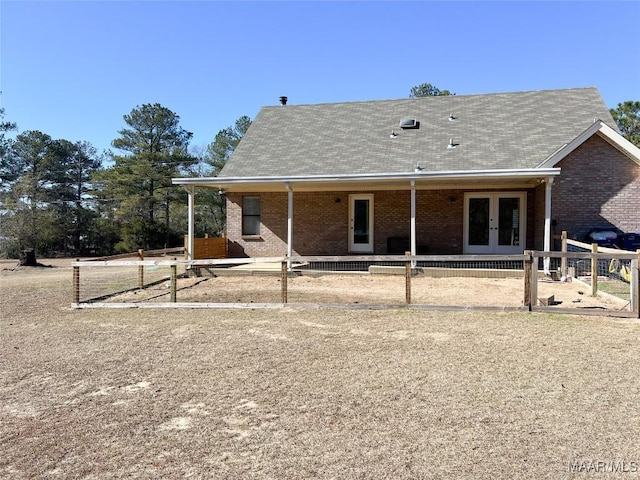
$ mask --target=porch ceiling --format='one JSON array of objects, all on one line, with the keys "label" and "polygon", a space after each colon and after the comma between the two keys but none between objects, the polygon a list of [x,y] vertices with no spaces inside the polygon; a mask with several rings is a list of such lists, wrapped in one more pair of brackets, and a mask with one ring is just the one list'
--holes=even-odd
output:
[{"label": "porch ceiling", "polygon": [[375,174],[324,176],[256,177],[222,177],[176,178],[172,179],[173,185],[181,185],[185,187],[212,188],[230,192],[286,192],[289,188],[293,191],[361,191],[390,190],[410,190],[414,184],[418,190],[439,189],[476,189],[499,188],[532,188],[547,178],[560,174],[560,168],[537,168],[539,169],[517,170],[470,171],[461,172],[419,172],[403,174]]}]

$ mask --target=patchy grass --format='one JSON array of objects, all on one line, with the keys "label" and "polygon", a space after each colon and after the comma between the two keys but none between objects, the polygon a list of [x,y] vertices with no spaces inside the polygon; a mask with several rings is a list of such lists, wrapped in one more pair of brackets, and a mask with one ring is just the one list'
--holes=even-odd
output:
[{"label": "patchy grass", "polygon": [[13,478],[354,478],[582,478],[569,470],[570,462],[625,461],[628,469],[640,465],[639,410],[640,324],[636,321],[594,317],[504,313],[314,310],[74,310],[69,309],[71,269],[64,266],[48,269],[23,269],[1,272],[0,429],[0,477]]},{"label": "patchy grass", "polygon": [[613,279],[608,281],[598,282],[598,290],[628,301],[631,297],[631,291],[629,283],[617,279]]}]

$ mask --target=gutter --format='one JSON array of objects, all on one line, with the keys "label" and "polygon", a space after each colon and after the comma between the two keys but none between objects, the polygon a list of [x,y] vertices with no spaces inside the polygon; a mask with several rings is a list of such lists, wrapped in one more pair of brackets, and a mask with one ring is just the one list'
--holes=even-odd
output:
[{"label": "gutter", "polygon": [[266,184],[303,183],[330,183],[387,181],[448,180],[468,180],[494,178],[539,178],[560,175],[560,168],[534,168],[530,169],[507,169],[460,171],[422,172],[382,173],[332,175],[310,175],[276,176],[232,177],[185,177],[172,179],[172,184],[177,185],[224,186],[247,185],[257,183]]}]

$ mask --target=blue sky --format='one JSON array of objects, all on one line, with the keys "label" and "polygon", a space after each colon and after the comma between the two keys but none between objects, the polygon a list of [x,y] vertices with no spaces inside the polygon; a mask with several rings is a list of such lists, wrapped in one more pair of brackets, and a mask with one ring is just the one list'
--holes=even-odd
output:
[{"label": "blue sky", "polygon": [[6,111],[6,120],[18,122],[19,131],[40,130],[56,138],[89,141],[101,151],[107,148],[125,125],[122,117],[138,105],[158,102],[181,116],[181,126],[194,133],[193,146],[207,146],[219,130],[233,124],[241,114],[254,118],[262,106],[278,104],[278,96],[287,95],[291,104],[406,98],[414,85],[428,82],[461,95],[468,94],[596,86],[609,108],[625,100],[640,100],[640,1],[538,2],[426,2],[330,2],[284,1],[280,2],[148,1],[27,1],[1,0],[0,5],[0,102]]}]

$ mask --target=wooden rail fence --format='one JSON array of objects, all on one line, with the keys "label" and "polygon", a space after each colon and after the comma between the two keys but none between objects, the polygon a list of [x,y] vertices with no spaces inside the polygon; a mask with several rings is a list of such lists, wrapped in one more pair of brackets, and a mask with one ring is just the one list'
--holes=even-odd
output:
[{"label": "wooden rail fence", "polygon": [[[596,250],[589,252],[561,252],[525,251],[523,255],[492,256],[480,255],[454,255],[446,256],[434,255],[338,256],[322,256],[314,257],[306,256],[224,259],[183,260],[175,258],[168,260],[127,260],[77,261],[73,263],[73,306],[78,307],[92,306],[92,300],[81,302],[80,295],[81,269],[101,266],[116,267],[164,267],[169,269],[170,300],[169,304],[156,303],[152,306],[168,306],[195,307],[195,303],[177,304],[177,266],[184,267],[188,270],[206,267],[227,267],[235,265],[265,263],[280,263],[281,289],[281,301],[283,305],[288,303],[289,277],[294,274],[291,269],[293,264],[310,264],[316,262],[326,264],[342,262],[370,262],[371,265],[384,263],[396,265],[393,269],[404,268],[405,298],[405,305],[412,306],[412,278],[416,273],[416,265],[420,262],[505,262],[522,262],[523,295],[521,307],[509,308],[513,310],[542,311],[546,310],[565,313],[586,313],[572,309],[560,309],[539,304],[538,297],[539,265],[542,259],[551,259],[560,260],[561,268],[567,269],[565,259],[578,259],[589,260],[593,264],[601,260],[615,259],[629,263],[631,272],[629,285],[630,297],[628,312],[618,311],[616,315],[640,318],[639,266],[640,262],[640,251],[635,253],[621,251],[601,252]],[[139,306],[109,303],[93,306]],[[145,287],[143,274],[139,279],[141,289]],[[258,305],[251,303],[253,309]],[[596,289],[591,295],[598,294]],[[560,272],[565,276],[569,272]],[[275,304],[264,304],[271,307]]]}]

